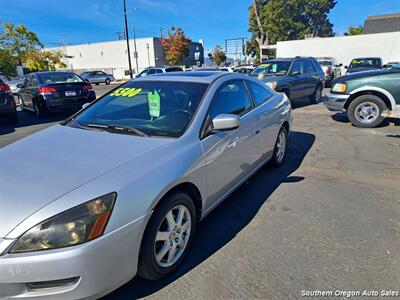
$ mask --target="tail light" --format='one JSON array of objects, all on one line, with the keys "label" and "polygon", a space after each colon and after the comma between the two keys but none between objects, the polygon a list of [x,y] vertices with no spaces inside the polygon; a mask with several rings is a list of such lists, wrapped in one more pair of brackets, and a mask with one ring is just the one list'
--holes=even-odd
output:
[{"label": "tail light", "polygon": [[327,74],[325,75],[330,75],[331,73],[331,69],[327,68],[329,69],[326,69],[325,73]]},{"label": "tail light", "polygon": [[38,88],[38,92],[41,94],[48,94],[52,93],[57,92],[57,89],[56,89],[52,87],[40,87],[42,88]]},{"label": "tail light", "polygon": [[10,91],[10,89],[8,85],[4,84],[3,84],[1,85],[0,86],[0,91]]},{"label": "tail light", "polygon": [[90,85],[85,85],[85,87],[84,85],[82,89],[85,90],[93,90],[93,87]]}]

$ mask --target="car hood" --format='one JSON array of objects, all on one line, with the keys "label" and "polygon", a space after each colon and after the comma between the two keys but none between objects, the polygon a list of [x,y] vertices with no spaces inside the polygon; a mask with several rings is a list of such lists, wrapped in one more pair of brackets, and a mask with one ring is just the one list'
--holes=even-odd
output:
[{"label": "car hood", "polygon": [[[277,81],[278,82],[284,80],[285,80],[286,77],[284,76],[267,76],[261,80],[266,83],[267,82]],[[257,76],[253,76],[256,77],[257,79]]]},{"label": "car hood", "polygon": [[29,216],[49,203],[131,160],[137,159],[163,145],[172,141],[171,139],[151,138],[86,130],[56,125],[19,141],[4,148],[0,149],[0,237],[5,237],[12,229]]},{"label": "car hood", "polygon": [[371,70],[366,70],[358,72],[352,73],[347,73],[347,74],[337,78],[336,80],[335,78],[335,83],[341,83],[346,81],[349,80],[361,78],[378,75],[390,72],[390,71],[379,69],[369,69]]}]

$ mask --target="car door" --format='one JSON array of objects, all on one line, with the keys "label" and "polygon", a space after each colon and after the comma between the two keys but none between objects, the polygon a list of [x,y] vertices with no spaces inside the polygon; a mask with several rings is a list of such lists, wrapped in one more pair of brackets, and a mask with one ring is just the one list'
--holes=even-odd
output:
[{"label": "car door", "polygon": [[304,96],[309,96],[313,94],[319,82],[318,72],[313,63],[310,59],[304,59],[303,61],[304,85],[305,86],[304,91],[305,92]]},{"label": "car door", "polygon": [[99,83],[104,83],[105,81],[106,74],[102,71],[97,71],[96,74],[96,82]]},{"label": "car door", "polygon": [[20,99],[24,104],[25,105],[26,100],[25,100],[27,92],[27,89],[29,84],[29,80],[30,76],[28,75],[23,77],[22,85],[18,92],[19,97]]},{"label": "car door", "polygon": [[223,83],[216,92],[210,105],[207,117],[204,124],[203,132],[209,132],[212,128],[212,119],[220,114],[236,114],[240,116],[240,127],[236,129],[227,131],[220,131],[208,134],[201,140],[205,160],[207,176],[208,197],[207,208],[212,206],[243,179],[248,174],[252,171],[261,154],[260,152],[258,135],[259,131],[259,123],[254,113],[252,102],[247,89],[242,80],[234,80]]},{"label": "car door", "polygon": [[24,105],[30,108],[33,108],[33,95],[35,94],[37,87],[37,82],[36,78],[33,74],[29,76],[29,80],[27,88],[25,90]]},{"label": "car door", "polygon": [[306,89],[305,77],[303,73],[303,69],[302,62],[301,60],[296,60],[293,64],[290,71],[289,78],[291,88],[290,91],[290,98],[292,99],[304,97],[306,93],[305,89]]}]

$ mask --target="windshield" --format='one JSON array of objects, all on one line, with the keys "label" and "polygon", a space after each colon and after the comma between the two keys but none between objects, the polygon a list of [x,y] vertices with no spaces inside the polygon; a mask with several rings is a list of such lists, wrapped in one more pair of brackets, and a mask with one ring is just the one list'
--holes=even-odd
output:
[{"label": "windshield", "polygon": [[37,75],[39,79],[40,82],[44,84],[55,84],[70,83],[83,82],[83,80],[77,75],[73,73],[62,73],[56,72],[54,73],[38,73]]},{"label": "windshield", "polygon": [[182,82],[134,81],[132,81],[113,91],[96,102],[73,119],[81,126],[88,127],[95,127],[95,125],[110,126],[118,126],[126,128],[137,129],[150,136],[157,136],[178,137],[182,135],[186,129],[196,110],[208,86],[207,84]]},{"label": "windshield", "polygon": [[379,67],[380,65],[380,60],[376,58],[369,58],[363,59],[365,58],[360,58],[358,59],[353,59],[351,62],[349,67],[351,68],[368,67]]},{"label": "windshield", "polygon": [[271,62],[260,64],[250,75],[257,76],[261,74],[270,75],[286,75],[290,67],[291,63],[290,61],[273,61],[275,62]]},{"label": "windshield", "polygon": [[332,64],[333,66],[332,61],[324,60],[318,60],[318,63],[322,66],[332,66]]}]

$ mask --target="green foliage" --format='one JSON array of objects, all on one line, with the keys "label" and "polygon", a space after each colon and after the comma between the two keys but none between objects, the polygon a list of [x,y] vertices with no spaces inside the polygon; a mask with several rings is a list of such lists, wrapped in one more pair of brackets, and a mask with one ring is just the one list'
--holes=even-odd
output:
[{"label": "green foliage", "polygon": [[167,38],[163,38],[161,41],[162,46],[164,47],[166,60],[171,65],[177,65],[183,58],[188,56],[189,52],[189,47],[191,40],[187,38],[185,34],[181,28],[177,28],[171,27],[168,31]]},{"label": "green foliage", "polygon": [[16,65],[25,65],[33,71],[51,70],[55,70],[58,68],[65,68],[66,66],[62,60],[65,56],[61,51],[46,51],[42,49],[43,45],[40,41],[35,33],[30,31],[24,25],[15,25],[12,23],[3,23],[0,32],[0,71],[7,76],[16,76]]},{"label": "green foliage", "polygon": [[346,33],[344,33],[344,35],[349,36],[353,35],[357,35],[362,34],[363,30],[363,26],[359,25],[360,26],[349,26]]},{"label": "green foliage", "polygon": [[225,62],[227,57],[226,56],[225,52],[224,52],[222,47],[220,45],[216,45],[211,54],[209,54],[210,59],[218,66]]},{"label": "green foliage", "polygon": [[[328,16],[329,11],[336,5],[336,0],[258,0],[256,2],[262,27],[267,34],[269,44],[276,44],[277,41],[281,41],[303,39],[306,34],[312,34],[319,37],[328,37],[334,35],[333,26],[329,21]],[[247,46],[247,54],[255,56],[259,52],[259,47],[255,39],[261,33],[257,24],[253,6],[249,6],[249,31],[253,35]]]},{"label": "green foliage", "polygon": [[66,67],[66,65],[63,61],[64,56],[62,52],[58,50],[56,51],[36,50],[32,50],[28,55],[25,63],[28,68],[32,71],[42,71],[47,70],[52,71]]},{"label": "green foliage", "polygon": [[17,61],[16,60],[11,54],[9,50],[0,49],[0,72],[9,77],[17,75],[16,70]]}]

